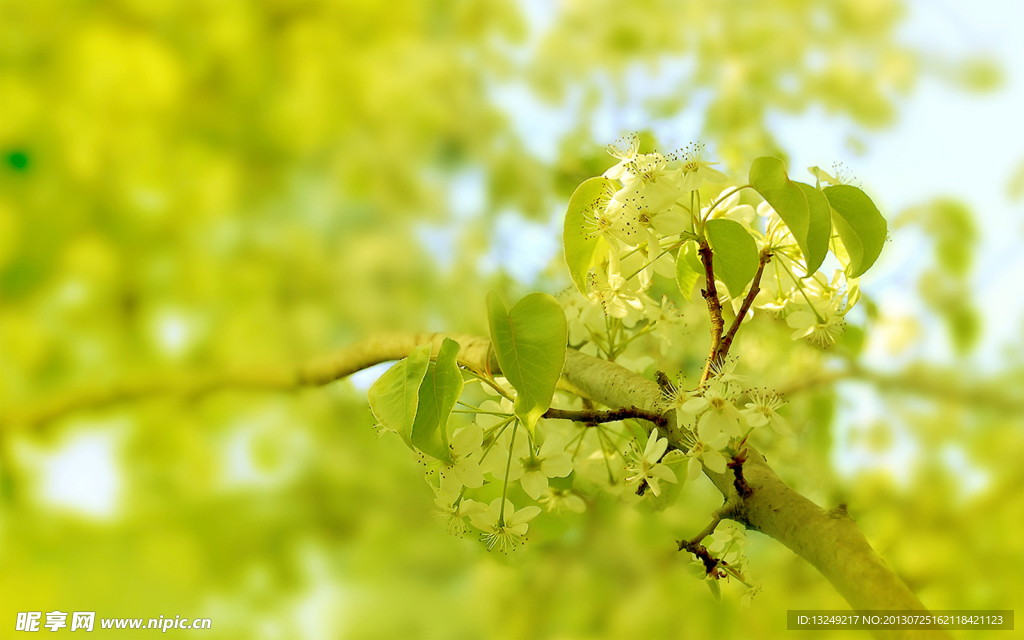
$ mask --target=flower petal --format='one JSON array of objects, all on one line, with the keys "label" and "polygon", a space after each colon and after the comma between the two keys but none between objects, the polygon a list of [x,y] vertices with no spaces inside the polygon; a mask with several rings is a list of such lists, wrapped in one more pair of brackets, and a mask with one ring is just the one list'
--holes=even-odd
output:
[{"label": "flower petal", "polygon": [[657,464],[652,467],[650,471],[651,475],[670,483],[677,483],[678,481],[674,472],[669,468],[661,464]]},{"label": "flower petal", "polygon": [[713,450],[709,450],[702,453],[703,462],[708,468],[717,473],[725,473],[727,466],[725,458],[717,451]]},{"label": "flower petal", "polygon": [[572,456],[566,452],[541,461],[541,470],[546,477],[566,477],[573,471],[573,463]]},{"label": "flower petal", "polygon": [[520,480],[520,483],[524,491],[533,499],[538,499],[548,487],[548,479],[544,474],[539,471],[531,471],[524,474]]},{"label": "flower petal", "polygon": [[514,526],[527,523],[541,513],[541,509],[535,505],[531,505],[513,513],[506,521],[510,526]]},{"label": "flower petal", "polygon": [[728,180],[728,176],[718,170],[711,167],[710,164],[705,164],[700,168],[699,172],[703,178],[709,182],[718,183],[724,182]]},{"label": "flower petal", "polygon": [[472,460],[461,460],[453,468],[454,474],[459,481],[465,486],[469,488],[476,488],[481,487],[484,483],[484,475],[478,463]]},{"label": "flower petal", "polygon": [[680,187],[681,191],[685,192],[699,189],[703,182],[702,176],[696,171],[686,172],[681,174]]},{"label": "flower petal", "polygon": [[559,435],[555,434],[547,437],[544,443],[541,447],[539,455],[542,458],[552,457],[564,452],[565,448],[565,439]]},{"label": "flower petal", "polygon": [[724,448],[728,445],[730,438],[725,432],[719,434],[714,438],[705,442],[706,448],[717,450],[720,450]]},{"label": "flower petal", "polygon": [[586,509],[586,505],[582,498],[575,494],[570,494],[564,497],[565,502],[565,506],[567,509],[576,513],[583,513]]},{"label": "flower petal", "polygon": [[690,482],[698,478],[702,470],[701,463],[698,457],[695,456],[690,458],[687,467],[687,477]]},{"label": "flower petal", "polygon": [[644,457],[649,459],[654,450],[658,445],[658,429],[654,428],[649,434],[644,453]]},{"label": "flower petal", "polygon": [[779,435],[788,436],[794,435],[786,420],[777,415],[773,415],[770,421],[771,426]]},{"label": "flower petal", "polygon": [[707,412],[701,418],[698,425],[698,436],[700,440],[706,442],[716,438],[723,433],[716,412]]},{"label": "flower petal", "polygon": [[787,324],[792,328],[799,330],[805,330],[811,327],[815,324],[816,320],[813,314],[807,311],[797,311],[787,316]]},{"label": "flower petal", "polygon": [[453,434],[451,445],[455,455],[460,457],[468,455],[477,451],[481,448],[483,436],[483,430],[476,424],[470,424],[460,429]]},{"label": "flower petal", "polygon": [[652,492],[656,497],[661,495],[661,491],[660,484],[657,478],[651,477],[647,479],[647,483]]},{"label": "flower petal", "polygon": [[683,411],[692,414],[697,414],[707,409],[708,405],[708,401],[702,397],[695,397],[686,401],[680,408]]},{"label": "flower petal", "polygon": [[745,411],[746,422],[749,426],[754,428],[761,427],[769,423],[768,419],[762,412],[754,410],[749,411]]}]

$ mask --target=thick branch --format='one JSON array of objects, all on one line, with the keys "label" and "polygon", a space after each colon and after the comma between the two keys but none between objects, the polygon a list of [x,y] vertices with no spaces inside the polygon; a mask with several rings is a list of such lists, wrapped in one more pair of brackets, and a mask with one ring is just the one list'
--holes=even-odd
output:
[{"label": "thick branch", "polygon": [[[924,606],[871,547],[856,524],[848,515],[844,505],[827,512],[786,485],[774,472],[760,453],[748,446],[747,459],[743,465],[745,480],[752,490],[751,495],[744,499],[734,518],[778,540],[821,572],[854,609],[869,610],[925,610]],[[735,493],[733,472],[719,474],[704,470],[723,493]],[[947,637],[943,631],[891,631],[888,637]]]},{"label": "thick branch", "polygon": [[273,369],[242,369],[200,374],[182,374],[142,380],[129,380],[116,384],[86,388],[42,402],[4,413],[0,420],[3,429],[37,427],[73,412],[100,408],[120,403],[161,396],[197,397],[223,389],[269,391],[285,391],[305,387],[322,386],[377,364],[406,357],[416,345],[431,343],[436,354],[444,337],[451,337],[460,343],[459,363],[480,370],[498,370],[498,365],[489,349],[489,339],[475,336],[434,333],[397,332],[377,334],[326,356],[316,357],[293,366]]},{"label": "thick branch", "polygon": [[[737,505],[730,517],[774,538],[816,567],[855,609],[886,609],[925,610],[922,604],[868,544],[861,531],[843,509],[826,512],[782,482],[758,452],[748,447],[742,473],[750,492],[745,497],[737,493],[735,469],[721,475],[704,469],[729,503]],[[247,375],[213,377],[171,390],[177,393],[203,393],[232,385],[260,389],[284,389],[325,384],[375,364],[404,357],[417,345],[431,342],[437,350],[445,335],[425,333],[379,334],[327,357],[309,361],[279,375]],[[609,407],[629,407],[660,416],[662,392],[657,384],[614,363],[594,358],[570,349],[566,355],[562,377],[589,399]],[[17,414],[19,418],[5,421],[35,424],[73,410],[169,391],[167,385],[125,386],[118,390],[78,395]],[[449,336],[461,343],[460,362],[470,368],[500,373],[487,339],[474,336]],[[891,632],[887,637],[946,637],[942,632]],[[673,414],[669,413],[666,431],[671,445],[686,450],[672,429]],[[640,418],[651,430],[657,423]]]},{"label": "thick branch", "polygon": [[[742,468],[744,480],[752,493],[744,499],[735,489],[736,474],[733,469],[722,475],[704,469],[728,501],[738,501],[735,518],[752,528],[776,539],[817,568],[832,584],[854,609],[872,609],[925,610],[924,606],[869,545],[862,532],[844,511],[825,511],[786,485],[770,468],[761,454],[748,446],[747,459]],[[657,411],[662,392],[657,384],[615,364],[570,351],[562,374],[595,400],[611,406],[633,405]],[[948,637],[943,631],[893,631],[880,634],[886,637]],[[667,432],[671,445],[685,449],[685,445],[676,439],[670,426]]]}]

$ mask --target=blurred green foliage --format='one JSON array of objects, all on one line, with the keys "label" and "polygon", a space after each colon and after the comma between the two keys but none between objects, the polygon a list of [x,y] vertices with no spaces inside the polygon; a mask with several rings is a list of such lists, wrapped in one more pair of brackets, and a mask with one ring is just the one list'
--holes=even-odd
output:
[{"label": "blurred green foliage", "polygon": [[[700,131],[732,168],[784,147],[767,128],[769,114],[820,108],[866,127],[888,125],[922,67],[920,57],[894,38],[904,9],[891,0],[595,3],[278,1],[238,2],[3,0],[0,4],[0,383],[3,411],[77,387],[146,379],[161,372],[269,368],[324,352],[382,328],[486,332],[484,293],[494,287],[513,300],[531,288],[555,292],[570,282],[557,254],[531,283],[510,278],[502,268],[524,258],[509,252],[502,230],[546,223],[580,181],[607,168],[597,123],[610,110]],[[398,440],[375,438],[363,388],[345,382],[289,395],[225,391],[199,398],[169,397],[68,416],[32,431],[0,433],[0,624],[7,635],[18,611],[96,611],[99,617],[210,616],[210,638],[581,637],[780,637],[786,608],[842,608],[843,602],[814,570],[773,541],[754,535],[749,556],[766,590],[744,611],[734,597],[719,605],[686,571],[671,541],[700,529],[719,497],[706,481],[686,486],[662,512],[595,501],[583,515],[538,518],[525,549],[508,558],[490,555],[476,541],[452,539],[428,512],[433,500],[420,469]],[[790,342],[788,328],[754,322],[739,347],[747,373],[766,386],[792,385],[789,419],[801,433],[789,442],[759,442],[782,477],[820,504],[846,502],[872,542],[928,605],[938,608],[1021,607],[1022,485],[1020,403],[1001,406],[971,396],[883,385],[887,400],[876,422],[837,429],[849,397],[814,379],[852,361],[863,345],[855,332],[831,354]],[[957,204],[941,203],[907,218],[935,238],[936,264],[919,283],[926,303],[946,318],[962,350],[970,349],[978,330],[962,275],[970,268],[971,215]],[[898,474],[875,470],[840,479],[834,456],[860,441],[884,456],[900,444],[922,461]],[[706,332],[695,318],[692,342],[677,341],[657,366],[675,373],[702,361]],[[531,130],[526,103],[567,112],[564,131]],[[964,83],[983,88],[999,80],[996,70],[964,66]],[[547,136],[556,154],[548,158],[531,144]],[[509,87],[534,96],[523,105],[508,97]],[[1023,388],[1019,375],[992,393]],[[873,382],[861,375],[853,391]]]}]

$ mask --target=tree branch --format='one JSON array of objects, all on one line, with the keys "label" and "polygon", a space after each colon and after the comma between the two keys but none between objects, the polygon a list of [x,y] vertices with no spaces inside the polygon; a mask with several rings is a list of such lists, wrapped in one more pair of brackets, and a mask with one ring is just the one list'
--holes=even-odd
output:
[{"label": "tree branch", "polygon": [[[790,488],[774,473],[760,453],[747,446],[748,460],[743,464],[745,478],[752,491],[751,495],[743,500],[734,518],[750,527],[774,538],[817,568],[855,610],[925,610],[924,606],[871,547],[860,530],[843,507],[826,511]],[[718,474],[706,469],[706,473],[721,491],[728,494],[735,493],[733,472]],[[884,637],[900,638],[913,637],[949,637],[944,631],[891,631],[879,633]]]},{"label": "tree branch", "polygon": [[759,291],[759,285],[765,267],[772,257],[770,252],[763,250],[760,254],[759,265],[748,292],[739,311],[719,345],[712,359],[719,360],[727,356],[739,328]]},{"label": "tree branch", "polygon": [[553,408],[549,408],[543,416],[544,418],[568,420],[590,424],[613,422],[631,418],[641,419],[655,424],[663,428],[667,426],[669,420],[662,414],[631,406],[618,409],[604,411],[594,410],[572,411]]},{"label": "tree branch", "polygon": [[415,346],[430,343],[435,356],[445,336],[460,342],[459,363],[479,371],[498,371],[497,361],[489,350],[489,340],[484,337],[431,333],[397,332],[377,334],[326,356],[312,358],[293,366],[273,369],[240,369],[209,373],[185,373],[140,380],[129,380],[111,385],[89,387],[6,412],[0,418],[0,427],[4,429],[38,427],[72,412],[97,409],[116,404],[160,396],[198,397],[221,390],[288,391],[304,387],[322,386],[377,364],[406,357]]},{"label": "tree branch", "polygon": [[707,303],[711,325],[711,344],[708,358],[698,387],[707,380],[712,362],[714,362],[718,353],[724,326],[721,305],[719,300],[713,267],[713,253],[707,241],[701,240],[699,246],[698,253],[705,270],[706,287],[701,292]]},{"label": "tree branch", "polygon": [[[745,497],[737,493],[734,471],[718,474],[705,468],[705,473],[726,497],[726,504],[736,504],[732,518],[779,541],[819,570],[854,609],[881,610],[925,610],[924,606],[875,552],[844,509],[825,511],[786,485],[769,467],[763,456],[748,446],[742,473],[751,492]],[[162,392],[204,393],[234,385],[254,389],[288,389],[326,384],[375,364],[405,357],[416,345],[430,343],[437,350],[445,335],[433,333],[398,333],[373,336],[327,357],[308,361],[279,374],[258,374],[215,376],[178,387],[163,385],[126,385],[112,390],[74,395],[15,414],[4,420],[4,424],[36,425],[74,410],[96,407],[123,399],[134,399]],[[563,378],[587,397],[606,406],[630,408],[648,431],[658,425],[649,418],[661,415],[662,392],[657,384],[617,364],[568,350],[563,369]],[[460,363],[473,369],[500,373],[487,338],[459,335],[451,337],[461,344]],[[668,413],[666,433],[671,446],[687,449],[674,433],[674,413]],[[910,637],[917,632],[882,632],[885,637]],[[915,637],[947,637],[943,632],[921,632]]]},{"label": "tree branch", "polygon": [[715,531],[719,523],[724,519],[732,519],[736,514],[741,504],[740,501],[734,499],[729,501],[714,512],[710,523],[700,532],[688,541],[677,541],[679,551],[685,550],[692,551],[699,546],[701,542]]}]

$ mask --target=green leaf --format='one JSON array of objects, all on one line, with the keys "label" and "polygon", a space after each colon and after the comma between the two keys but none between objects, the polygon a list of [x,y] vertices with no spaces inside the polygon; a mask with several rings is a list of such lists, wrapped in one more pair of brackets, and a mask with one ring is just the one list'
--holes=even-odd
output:
[{"label": "green leaf", "polygon": [[687,301],[691,300],[693,290],[698,281],[703,277],[704,271],[696,252],[696,243],[687,242],[680,249],[676,261],[676,277],[679,288]]},{"label": "green leaf", "polygon": [[829,203],[822,191],[808,184],[800,182],[794,182],[802,191],[807,200],[809,215],[807,250],[805,256],[808,276],[813,274],[819,269],[827,254],[832,230],[832,218]]},{"label": "green leaf", "polygon": [[571,197],[565,219],[563,233],[563,239],[565,259],[573,282],[582,294],[586,295],[586,280],[600,236],[594,233],[594,206],[611,187],[611,181],[603,177],[593,177],[581,183]]},{"label": "green leaf", "polygon": [[833,212],[833,223],[850,257],[850,263],[847,270],[849,277],[858,277],[874,264],[880,254],[887,235],[887,223],[869,197],[861,189],[848,185],[837,185],[828,187],[823,190]]},{"label": "green leaf", "polygon": [[732,220],[722,218],[708,220],[705,227],[708,239],[714,254],[714,274],[725,283],[732,297],[738,297],[742,295],[745,288],[757,271],[759,258],[756,243],[747,230],[739,223]]},{"label": "green leaf", "polygon": [[753,162],[749,174],[750,184],[776,211],[799,242],[803,239],[805,243],[809,224],[809,214],[806,198],[802,190],[789,178],[783,161],[773,157],[760,157]]},{"label": "green leaf", "polygon": [[463,379],[457,363],[457,355],[460,348],[457,342],[446,338],[442,344],[435,362],[429,364],[418,393],[418,406],[411,434],[411,443],[425,453],[441,460],[451,461],[447,433],[447,423],[449,416],[461,393],[463,386]]},{"label": "green leaf", "polygon": [[536,422],[548,409],[564,363],[567,341],[567,325],[564,312],[556,300],[548,294],[536,293],[524,297],[507,313],[498,295],[491,291],[487,299],[491,339],[502,373],[516,390],[515,412],[532,434]]},{"label": "green leaf", "polygon": [[[828,248],[829,232],[823,219],[819,201],[810,204],[804,187],[812,188],[790,180],[783,161],[773,157],[761,157],[754,160],[749,173],[750,184],[771,206],[777,212],[794,236],[808,264],[819,266]],[[816,269],[808,269],[808,273],[813,273]]]},{"label": "green leaf", "polygon": [[411,434],[418,406],[419,388],[427,370],[430,358],[430,344],[425,344],[414,348],[408,357],[400,361],[387,370],[371,387],[368,392],[368,399],[371,410],[378,422],[386,428],[397,433],[408,446],[412,447]]}]

